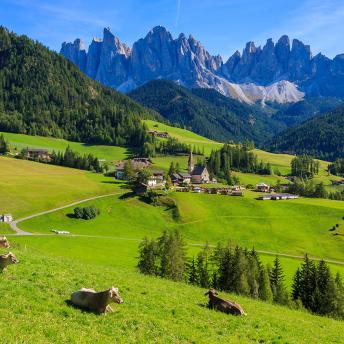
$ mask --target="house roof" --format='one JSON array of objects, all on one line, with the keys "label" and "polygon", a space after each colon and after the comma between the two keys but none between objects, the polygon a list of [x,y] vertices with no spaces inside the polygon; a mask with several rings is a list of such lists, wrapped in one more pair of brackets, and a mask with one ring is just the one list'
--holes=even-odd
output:
[{"label": "house roof", "polygon": [[201,175],[204,171],[205,169],[206,171],[206,167],[204,166],[195,166],[195,167],[192,172],[192,175]]},{"label": "house roof", "polygon": [[191,175],[190,174],[185,172],[186,173],[182,172],[180,173],[178,173],[181,177],[186,178],[191,178]]},{"label": "house roof", "polygon": [[269,187],[269,185],[264,183],[260,183],[255,186],[258,186]]}]

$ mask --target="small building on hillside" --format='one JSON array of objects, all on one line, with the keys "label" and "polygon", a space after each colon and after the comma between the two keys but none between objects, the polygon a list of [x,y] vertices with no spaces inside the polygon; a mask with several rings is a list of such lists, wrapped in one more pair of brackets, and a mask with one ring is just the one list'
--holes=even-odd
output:
[{"label": "small building on hillside", "polygon": [[5,223],[9,223],[13,221],[13,216],[10,214],[5,214],[0,216],[0,221]]},{"label": "small building on hillside", "polygon": [[39,149],[27,148],[26,150],[27,158],[30,159],[41,159],[45,160],[50,161],[51,158],[48,149]]},{"label": "small building on hillside", "polygon": [[133,170],[136,171],[136,172],[149,167],[153,164],[152,163],[149,158],[134,158],[130,160],[118,161],[115,166],[115,178],[121,180],[125,178],[124,174],[125,164],[127,163],[131,163]]},{"label": "small building on hillside", "polygon": [[171,178],[172,183],[175,185],[185,184],[187,185],[191,183],[191,175],[188,173],[178,172],[180,173],[175,173],[170,176]]},{"label": "small building on hillside", "polygon": [[261,192],[269,192],[270,190],[270,185],[264,183],[260,183],[256,185],[256,191]]},{"label": "small building on hillside", "polygon": [[300,197],[297,195],[286,193],[274,193],[272,194],[268,194],[262,195],[258,197],[258,200],[285,200],[296,199]]},{"label": "small building on hillside", "polygon": [[153,171],[151,176],[149,178],[147,183],[149,187],[153,188],[156,187],[161,187],[165,186],[166,182],[164,175],[164,171]]},{"label": "small building on hillside", "polygon": [[163,132],[155,130],[149,130],[148,133],[153,136],[161,138],[168,138],[169,136],[168,132]]}]

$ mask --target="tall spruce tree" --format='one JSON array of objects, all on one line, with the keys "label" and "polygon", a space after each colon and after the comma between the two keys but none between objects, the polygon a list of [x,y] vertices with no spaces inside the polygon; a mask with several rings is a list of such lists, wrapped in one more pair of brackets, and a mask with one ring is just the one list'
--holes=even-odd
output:
[{"label": "tall spruce tree", "polygon": [[152,275],[157,275],[159,271],[158,268],[158,255],[157,244],[154,240],[150,240],[146,237],[145,237],[139,246],[139,258],[138,267],[141,273]]},{"label": "tall spruce tree", "polygon": [[284,283],[284,275],[283,270],[281,266],[279,258],[278,259],[277,255],[274,261],[273,266],[270,272],[270,281],[273,297],[273,301],[277,303],[283,304],[287,304],[288,302],[288,296]]}]

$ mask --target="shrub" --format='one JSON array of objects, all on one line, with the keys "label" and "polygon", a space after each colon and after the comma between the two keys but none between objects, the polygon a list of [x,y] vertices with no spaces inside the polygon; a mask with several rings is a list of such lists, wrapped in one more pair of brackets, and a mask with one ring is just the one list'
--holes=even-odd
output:
[{"label": "shrub", "polygon": [[80,219],[89,220],[94,218],[98,215],[100,214],[100,210],[97,207],[93,206],[89,206],[87,207],[78,207],[74,208],[74,217],[78,219]]}]

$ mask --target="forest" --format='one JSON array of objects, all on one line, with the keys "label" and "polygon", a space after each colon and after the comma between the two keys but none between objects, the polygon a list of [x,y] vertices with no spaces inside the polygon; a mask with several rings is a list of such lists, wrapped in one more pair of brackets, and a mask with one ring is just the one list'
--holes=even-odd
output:
[{"label": "forest", "polygon": [[25,36],[19,36],[10,32],[5,27],[0,27],[0,131],[4,131],[34,135],[48,136],[86,143],[138,147],[142,147],[147,138],[146,129],[140,120],[144,118],[159,118],[158,114],[153,111],[146,109],[129,98],[88,78],[73,64],[58,54]]}]

